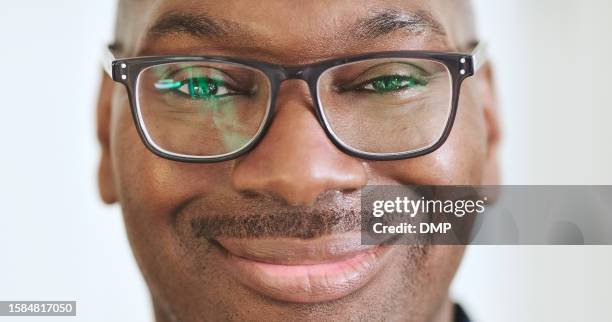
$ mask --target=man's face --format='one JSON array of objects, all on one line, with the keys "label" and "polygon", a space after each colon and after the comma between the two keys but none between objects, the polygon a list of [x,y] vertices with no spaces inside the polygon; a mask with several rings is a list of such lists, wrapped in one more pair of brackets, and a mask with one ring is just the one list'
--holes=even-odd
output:
[{"label": "man's face", "polygon": [[[473,184],[494,183],[494,148],[496,137],[487,75],[477,75],[477,79],[464,82],[457,118],[450,137],[442,147],[430,155],[401,161],[366,161],[344,154],[329,140],[316,117],[306,82],[291,79],[282,84],[276,103],[276,114],[266,135],[253,151],[235,160],[209,164],[187,164],[155,157],[141,142],[131,116],[126,89],[104,79],[99,108],[99,132],[103,149],[99,183],[105,202],[120,202],[131,246],[151,292],[159,321],[250,320],[430,320],[441,317],[450,282],[463,254],[463,247],[436,246],[422,247],[399,246],[367,248],[359,245],[359,235],[347,230],[359,212],[361,188],[365,185],[422,184]],[[120,57],[185,54],[218,55],[255,59],[280,64],[305,64],[339,56],[394,50],[457,51],[466,47],[456,15],[448,1],[212,1],[135,1],[121,43]],[[382,25],[378,33],[358,36],[347,34],[352,26],[389,11],[435,19],[441,30],[424,29],[419,32]],[[206,33],[189,32],[189,22],[163,18],[179,15],[205,15],[217,24]],[[149,32],[160,21],[166,24],[153,33]]]}]

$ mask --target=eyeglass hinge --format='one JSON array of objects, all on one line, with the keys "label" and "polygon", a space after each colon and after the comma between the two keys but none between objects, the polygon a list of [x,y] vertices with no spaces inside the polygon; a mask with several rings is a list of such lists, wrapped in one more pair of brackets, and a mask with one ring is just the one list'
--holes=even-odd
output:
[{"label": "eyeglass hinge", "polygon": [[113,75],[113,79],[116,81],[121,82],[127,82],[128,76],[128,67],[126,63],[121,61],[114,61],[112,64]]},{"label": "eyeglass hinge", "polygon": [[467,55],[459,59],[460,64],[458,68],[459,68],[459,71],[458,71],[461,76],[466,77],[473,76],[474,74],[474,64],[473,57]]}]

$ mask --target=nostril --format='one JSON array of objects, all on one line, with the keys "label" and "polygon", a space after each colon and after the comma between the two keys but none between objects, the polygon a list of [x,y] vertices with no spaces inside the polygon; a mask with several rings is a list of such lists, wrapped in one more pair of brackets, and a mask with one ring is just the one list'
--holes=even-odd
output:
[{"label": "nostril", "polygon": [[238,192],[240,193],[240,195],[246,199],[256,199],[261,197],[261,195],[259,192],[252,190],[242,190]]},{"label": "nostril", "polygon": [[361,187],[357,188],[350,188],[338,189],[337,191],[344,194],[353,194],[361,190]]}]

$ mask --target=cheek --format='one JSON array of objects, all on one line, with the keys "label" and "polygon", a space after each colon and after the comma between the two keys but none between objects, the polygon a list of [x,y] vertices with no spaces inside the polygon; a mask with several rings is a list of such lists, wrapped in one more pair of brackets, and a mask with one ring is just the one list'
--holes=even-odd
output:
[{"label": "cheek", "polygon": [[383,182],[390,180],[408,184],[437,185],[476,185],[481,184],[486,158],[486,130],[484,120],[484,115],[481,105],[473,93],[471,83],[466,82],[463,87],[458,112],[450,136],[442,147],[428,155],[412,159],[388,162],[374,162],[370,164],[377,181]]},{"label": "cheek", "polygon": [[220,189],[222,182],[227,182],[231,168],[231,163],[222,163],[206,165],[181,163],[168,160],[158,157],[148,150],[140,139],[129,108],[126,95],[119,94],[114,102],[113,117],[111,132],[111,150],[116,188],[124,215],[128,234],[151,235],[171,235],[173,215],[181,205],[197,196],[209,193],[213,189]]}]

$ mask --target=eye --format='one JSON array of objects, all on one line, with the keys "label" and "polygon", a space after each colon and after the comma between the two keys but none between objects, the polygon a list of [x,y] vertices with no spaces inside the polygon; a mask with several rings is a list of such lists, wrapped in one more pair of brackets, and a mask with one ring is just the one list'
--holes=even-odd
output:
[{"label": "eye", "polygon": [[240,94],[232,89],[222,80],[206,77],[190,77],[192,78],[187,78],[181,81],[169,80],[161,80],[156,83],[155,87],[160,90],[171,90],[194,99],[208,100],[231,95]]},{"label": "eye", "polygon": [[198,77],[196,78],[190,78],[181,82],[183,84],[176,90],[182,93],[189,96],[194,99],[208,99],[217,98],[229,95],[235,93],[228,88],[223,81],[206,77]]},{"label": "eye", "polygon": [[382,94],[393,92],[399,92],[405,90],[414,89],[427,86],[428,82],[425,78],[411,75],[385,75],[371,79],[356,86],[353,90],[364,91]]},{"label": "eye", "polygon": [[366,95],[376,94],[381,96],[396,95],[414,95],[419,94],[426,89],[437,73],[426,61],[414,60],[406,61],[392,61],[379,63],[372,61],[367,61],[355,63],[347,66],[343,69],[339,69],[334,76],[338,80],[336,83],[336,91],[340,93],[352,94],[362,94]]}]

